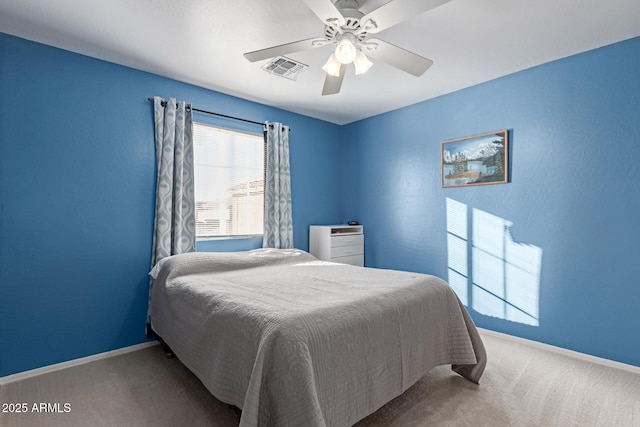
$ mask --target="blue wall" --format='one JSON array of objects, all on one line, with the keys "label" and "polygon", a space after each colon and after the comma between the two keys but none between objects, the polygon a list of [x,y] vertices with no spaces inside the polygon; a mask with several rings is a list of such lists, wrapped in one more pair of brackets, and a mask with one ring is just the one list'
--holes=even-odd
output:
[{"label": "blue wall", "polygon": [[[448,278],[447,227],[446,198],[466,205],[470,212],[480,210],[513,223],[511,234],[515,242],[538,246],[543,252],[539,280],[539,326],[533,326],[483,314],[469,307],[476,324],[482,327],[634,365],[640,366],[640,280],[637,267],[640,257],[640,172],[640,37],[586,53],[556,61],[428,101],[345,126],[342,134],[345,157],[342,174],[350,189],[343,194],[343,220],[356,219],[365,225],[366,265],[425,272]],[[511,140],[511,180],[510,184],[446,189],[440,187],[440,155],[441,141],[509,128]]]},{"label": "blue wall", "polygon": [[[340,190],[340,176],[332,170],[339,153],[339,126],[207,90],[10,36],[0,33],[0,241],[0,376],[6,375],[144,342],[149,264],[151,256],[155,182],[155,163],[152,106],[146,99],[151,96],[173,97],[192,103],[199,108],[258,121],[280,121],[290,126],[294,231],[295,247],[308,248],[308,224],[341,220],[341,204],[335,196]],[[229,242],[203,242],[203,250],[230,249]],[[233,250],[255,247],[254,240],[232,241]],[[211,122],[211,117],[196,113],[194,119]],[[229,120],[223,125],[239,126]]]}]

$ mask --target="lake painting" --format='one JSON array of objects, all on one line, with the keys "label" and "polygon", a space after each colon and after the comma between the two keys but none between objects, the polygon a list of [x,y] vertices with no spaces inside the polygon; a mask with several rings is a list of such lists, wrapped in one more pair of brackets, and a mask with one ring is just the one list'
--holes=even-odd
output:
[{"label": "lake painting", "polygon": [[451,187],[496,184],[503,184],[508,182],[508,130],[503,130],[474,136],[450,140],[442,142],[441,164],[442,178],[442,187]]}]

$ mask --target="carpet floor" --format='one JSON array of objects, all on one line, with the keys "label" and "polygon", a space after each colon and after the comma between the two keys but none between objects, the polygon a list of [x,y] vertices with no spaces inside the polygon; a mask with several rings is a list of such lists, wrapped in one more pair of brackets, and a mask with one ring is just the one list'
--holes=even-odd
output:
[{"label": "carpet floor", "polygon": [[[473,384],[444,367],[436,368],[403,394],[358,423],[356,427],[391,426],[567,426],[640,427],[640,376],[628,371],[603,366],[516,342],[491,334],[482,333],[488,355],[488,364],[480,385]],[[193,375],[176,359],[167,359],[160,345],[29,378],[0,386],[0,427],[131,426],[212,426],[216,427],[237,426],[239,418],[234,409],[216,400]],[[17,405],[27,410],[16,414]]]}]

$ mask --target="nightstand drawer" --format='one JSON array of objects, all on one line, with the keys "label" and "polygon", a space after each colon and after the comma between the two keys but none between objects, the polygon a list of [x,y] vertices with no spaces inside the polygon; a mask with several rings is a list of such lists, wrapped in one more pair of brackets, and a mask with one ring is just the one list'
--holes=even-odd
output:
[{"label": "nightstand drawer", "polygon": [[359,245],[363,245],[364,239],[364,234],[353,234],[355,235],[333,236],[331,238],[331,247],[333,248],[345,246]]},{"label": "nightstand drawer", "polygon": [[346,264],[348,264],[361,267],[364,266],[364,254],[360,254],[358,255],[354,255],[342,257],[332,258],[329,260],[332,262]]},{"label": "nightstand drawer", "polygon": [[355,245],[335,247],[331,247],[331,258],[342,257],[354,255],[359,255],[364,253],[364,247],[361,243],[360,245]]}]

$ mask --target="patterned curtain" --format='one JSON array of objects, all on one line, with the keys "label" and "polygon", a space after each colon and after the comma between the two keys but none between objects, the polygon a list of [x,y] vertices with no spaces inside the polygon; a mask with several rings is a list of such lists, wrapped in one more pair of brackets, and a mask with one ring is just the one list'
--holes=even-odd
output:
[{"label": "patterned curtain", "polygon": [[172,255],[195,251],[195,215],[192,116],[191,108],[183,102],[177,102],[173,97],[166,101],[159,97],[154,97],[156,159],[157,163],[157,178],[155,220],[152,259],[151,267],[163,258]]},{"label": "patterned curtain", "polygon": [[278,123],[266,123],[264,132],[266,147],[266,163],[264,228],[263,247],[284,249],[293,248],[293,234],[291,200],[289,145],[289,127]]}]

